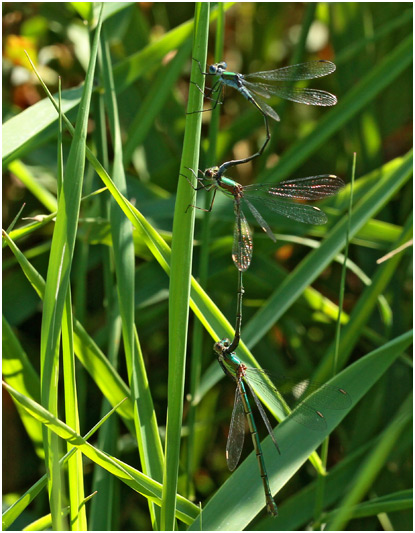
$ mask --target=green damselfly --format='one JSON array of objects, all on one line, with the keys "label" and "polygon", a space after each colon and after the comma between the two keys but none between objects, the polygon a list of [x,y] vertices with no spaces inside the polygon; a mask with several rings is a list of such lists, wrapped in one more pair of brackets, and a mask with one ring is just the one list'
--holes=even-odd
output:
[{"label": "green damselfly", "polygon": [[[226,457],[228,466],[231,471],[235,469],[239,461],[243,447],[245,428],[245,416],[247,420],[251,436],[256,453],[261,477],[263,484],[268,512],[275,517],[278,513],[277,506],[272,497],[261,446],[258,434],[243,380],[246,368],[236,356],[234,352],[239,344],[241,334],[242,316],[242,302],[244,291],[242,278],[244,273],[240,270],[238,274],[238,292],[236,318],[235,333],[232,343],[225,339],[214,344],[214,349],[217,354],[219,363],[225,374],[235,381],[237,386],[235,396],[235,401],[226,448]],[[273,435],[272,428],[259,400],[248,382],[247,384],[249,388],[278,452],[280,453],[278,445]]]},{"label": "green damselfly", "polygon": [[[195,112],[203,112],[215,109],[220,100],[221,89],[225,86],[230,86],[237,90],[260,111],[264,118],[266,133],[266,139],[258,152],[244,159],[230,161],[227,166],[231,166],[248,162],[262,154],[270,139],[270,134],[267,116],[276,121],[281,120],[276,111],[264,101],[260,97],[269,99],[273,95],[299,103],[321,106],[334,106],[337,102],[336,97],[329,92],[307,88],[301,88],[285,85],[281,82],[288,82],[301,81],[323,77],[335,71],[336,67],[332,62],[324,60],[314,61],[295,65],[269,71],[258,72],[246,75],[227,71],[227,63],[223,61],[209,66],[208,72],[204,72],[199,61],[195,60],[199,65],[200,73],[205,76],[220,76],[215,84],[209,90],[211,94],[218,93],[216,98],[206,97],[214,101],[212,108]],[[206,96],[200,87],[196,84],[199,90]]]},{"label": "green damselfly", "polygon": [[[324,430],[327,426],[322,410],[327,409],[339,410],[348,408],[351,404],[351,399],[348,393],[343,389],[307,380],[300,383],[293,383],[285,377],[275,377],[260,369],[249,369],[237,356],[235,351],[239,344],[241,335],[243,286],[242,281],[243,272],[239,270],[238,288],[237,313],[234,338],[231,344],[227,338],[216,342],[214,348],[220,365],[225,374],[236,382],[235,399],[226,448],[226,458],[229,469],[233,471],[239,462],[243,447],[245,431],[245,417],[247,421],[257,459],[264,490],[267,511],[274,517],[278,514],[277,506],[272,496],[261,445],[252,411],[247,393],[247,387],[259,411],[274,445],[279,454],[281,453],[268,418],[255,392],[251,383],[262,389],[265,395],[270,392],[277,397],[286,415],[290,415],[291,419],[313,430]],[[296,401],[301,401],[292,413],[282,394],[291,393]],[[311,396],[304,400],[304,394],[310,394],[318,390],[318,396]]]},{"label": "green damselfly", "polygon": [[236,356],[235,352],[229,352],[230,342],[226,339],[215,343],[214,349],[218,356],[218,361],[226,375],[227,375],[236,382],[235,402],[232,415],[226,450],[226,458],[228,467],[232,471],[235,469],[239,461],[243,446],[245,430],[245,416],[247,420],[258,462],[261,477],[263,484],[265,495],[267,512],[276,517],[278,515],[277,506],[272,496],[267,474],[260,441],[244,383],[248,386],[278,452],[280,453],[278,445],[273,434],[271,426],[261,404],[246,378],[245,374],[246,368]]},{"label": "green damselfly", "polygon": [[245,75],[227,71],[227,63],[223,61],[209,66],[207,72],[203,72],[199,61],[197,61],[202,75],[207,76],[220,76],[210,90],[211,94],[218,93],[216,99],[209,98],[215,102],[212,108],[204,111],[213,110],[219,102],[221,89],[226,85],[235,88],[263,114],[277,121],[281,120],[276,111],[260,98],[269,98],[274,96],[309,105],[326,106],[334,106],[337,102],[336,97],[329,92],[315,89],[294,87],[290,84],[284,85],[284,82],[302,81],[322,77],[334,72],[336,68],[334,63],[324,60],[318,60],[267,71],[257,72]]},{"label": "green damselfly", "polygon": [[281,377],[277,380],[262,370],[250,369],[237,357],[235,352],[229,352],[230,342],[225,339],[214,344],[214,349],[218,357],[218,361],[225,374],[236,382],[235,400],[226,447],[226,457],[228,466],[231,471],[235,469],[239,461],[243,447],[245,430],[245,416],[247,420],[257,458],[265,495],[267,511],[273,516],[277,516],[277,508],[270,487],[261,445],[247,393],[248,388],[256,404],[274,445],[280,455],[280,449],[273,433],[272,427],[258,397],[254,391],[252,383],[262,387],[264,391],[270,390],[262,379],[271,379],[282,384],[277,387],[271,388],[288,414],[291,413],[281,394],[284,388],[300,397],[305,393],[310,394],[318,390],[321,391],[315,400],[312,395],[307,401],[303,400],[291,414],[289,418],[310,429],[323,431],[327,426],[325,417],[321,409],[343,410],[351,406],[351,396],[343,389],[306,381],[295,384]]},{"label": "green damselfly", "polygon": [[192,172],[199,184],[196,188],[184,174],[194,190],[204,189],[208,191],[214,189],[210,209],[205,209],[195,206],[199,209],[210,212],[213,206],[217,189],[227,196],[233,198],[235,218],[232,258],[237,269],[245,272],[249,267],[251,262],[253,247],[251,231],[246,218],[242,210],[241,204],[245,203],[258,223],[271,240],[276,241],[275,237],[269,226],[260,213],[264,208],[294,220],[309,224],[323,224],[327,222],[327,217],[324,212],[315,206],[292,202],[293,199],[302,200],[319,200],[336,194],[344,185],[342,179],[334,175],[321,175],[284,181],[276,185],[266,184],[255,184],[244,186],[229,178],[223,176],[225,170],[236,162],[232,161],[223,163],[220,167],[212,167],[203,172],[199,170],[203,177],[198,176],[192,169],[187,169]]}]

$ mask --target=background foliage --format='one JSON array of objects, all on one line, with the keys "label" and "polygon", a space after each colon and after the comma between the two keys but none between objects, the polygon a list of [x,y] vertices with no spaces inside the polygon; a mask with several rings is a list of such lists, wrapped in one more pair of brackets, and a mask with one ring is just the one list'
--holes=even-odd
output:
[{"label": "background foliage", "polygon": [[[412,324],[411,274],[412,258],[409,247],[388,264],[377,265],[376,260],[410,238],[412,215],[411,151],[412,139],[411,3],[384,3],[238,3],[225,9],[223,57],[231,70],[248,73],[319,58],[335,61],[336,73],[310,85],[336,93],[339,103],[334,109],[313,108],[279,101],[275,103],[282,122],[273,126],[271,143],[259,161],[231,169],[229,176],[244,184],[331,173],[350,181],[353,151],[357,154],[355,204],[362,202],[360,225],[352,235],[349,257],[355,266],[347,269],[343,321],[351,320],[341,337],[338,370],[351,364],[409,331]],[[190,3],[107,4],[104,27],[111,54],[128,199],[170,245],[185,125],[191,61],[193,7]],[[23,50],[27,50],[51,91],[56,92],[59,75],[64,89],[63,109],[73,123],[89,59],[90,35],[84,20],[90,18],[91,3],[21,3],[3,5],[3,228],[8,228],[24,202],[23,218],[54,213],[57,205],[57,113],[50,107],[30,107],[45,97],[30,68]],[[269,220],[279,239],[276,246],[256,227],[253,262],[245,277],[243,339],[262,367],[298,379],[313,376],[325,382],[330,377],[342,262],[332,260],[344,245],[344,233],[332,229],[346,217],[350,187],[323,207],[330,217],[327,226],[310,228],[275,217]],[[339,426],[330,441],[328,467],[337,472],[331,488],[333,500],[324,503],[324,511],[337,508],[361,477],[370,480],[353,503],[364,502],[342,523],[346,530],[412,529],[410,503],[412,430],[408,422],[413,368],[404,346],[388,369]],[[224,453],[234,391],[215,366],[211,336],[205,334],[199,345],[195,314],[190,314],[186,391],[198,381],[194,361],[201,366],[194,412],[185,398],[184,410],[178,493],[204,506],[229,477]],[[82,202],[71,281],[74,316],[111,361],[126,384],[129,373],[120,332],[116,299],[108,299],[105,263],[113,240],[113,223],[100,200],[108,191]],[[164,445],[167,402],[169,279],[141,232],[134,230],[135,278],[134,301],[135,321],[161,439]],[[41,302],[8,248],[3,255],[3,343],[6,381],[26,396],[39,401]],[[193,276],[205,278],[203,288],[230,322],[234,322],[237,276],[230,258],[234,215],[229,200],[218,197],[206,223],[202,212],[196,211]],[[9,506],[44,473],[43,449],[39,433],[5,395],[3,405],[3,501]],[[254,153],[264,137],[263,118],[239,95],[227,89],[221,109],[215,160],[208,142],[211,113],[203,114],[200,168]],[[315,472],[308,462],[276,494],[280,509],[279,519],[242,517],[239,528],[302,529],[313,520],[316,491]],[[97,510],[87,508],[89,528],[138,530],[151,528],[147,500],[118,480],[105,497],[108,479],[101,486],[102,505],[111,500],[111,511],[100,524]],[[101,367],[95,374],[78,352],[77,387],[82,436],[110,409],[103,397],[116,393],[115,378]],[[114,154],[119,154],[115,141],[100,142],[116,122],[102,120],[99,97],[103,79],[97,73],[89,129],[89,145],[113,178]],[[50,253],[53,221],[11,235],[32,265],[45,278]],[[112,454],[141,471],[145,470],[138,456],[132,411],[113,427]],[[50,512],[45,490],[20,515],[12,528],[19,528]],[[208,314],[197,300],[209,332],[231,335],[217,313]],[[91,164],[86,163],[83,196],[103,187]],[[97,487],[97,467],[90,461],[84,468],[86,495]],[[202,224],[209,224],[209,259],[206,275],[201,243],[206,239]],[[207,63],[213,62],[217,22],[211,21]],[[21,362],[22,383],[12,381],[10,360]],[[327,265],[314,247],[320,238],[329,243]],[[241,469],[242,483],[261,485],[258,475]],[[376,374],[375,365],[356,377],[361,391],[365,390],[364,379]],[[66,163],[72,137],[63,133],[63,154]],[[202,528],[220,528],[208,512]],[[211,500],[212,514],[221,515],[220,498]],[[267,456],[266,462],[280,469],[282,458]],[[387,442],[384,453],[372,454],[378,444]],[[68,401],[60,389],[60,406]],[[336,518],[318,514],[322,522]],[[16,228],[28,226],[20,217]],[[400,416],[406,420],[401,426],[395,423]],[[363,506],[370,500],[376,504],[368,509]]]}]

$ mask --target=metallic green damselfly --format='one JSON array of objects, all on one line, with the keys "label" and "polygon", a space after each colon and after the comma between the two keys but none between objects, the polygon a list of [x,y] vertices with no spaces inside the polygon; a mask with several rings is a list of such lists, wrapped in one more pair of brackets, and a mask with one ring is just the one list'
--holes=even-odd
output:
[{"label": "metallic green damselfly", "polygon": [[226,85],[235,88],[263,114],[277,121],[281,120],[276,111],[260,98],[269,98],[274,96],[309,105],[326,106],[334,106],[337,102],[336,97],[329,92],[315,89],[294,87],[290,84],[284,85],[284,82],[292,82],[313,79],[325,76],[335,71],[336,67],[334,63],[324,60],[318,60],[267,71],[257,72],[245,75],[227,71],[227,63],[223,61],[209,66],[207,72],[203,72],[199,61],[200,72],[205,76],[220,76],[210,90],[211,94],[218,93],[217,98],[213,99],[214,105],[210,110],[214,109],[219,102],[221,89]]},{"label": "metallic green damselfly", "polygon": [[[245,428],[245,417],[247,421],[257,459],[264,490],[267,511],[274,517],[278,514],[277,506],[273,498],[266,469],[261,445],[247,392],[246,385],[259,411],[274,445],[279,454],[281,453],[268,418],[254,390],[252,383],[262,390],[264,394],[270,392],[277,397],[284,412],[293,420],[312,430],[324,430],[327,426],[325,417],[322,411],[325,409],[340,410],[348,408],[351,404],[351,399],[349,395],[344,389],[306,380],[300,383],[293,383],[288,379],[281,376],[277,378],[260,369],[248,368],[237,356],[235,351],[239,344],[241,335],[242,313],[242,300],[244,292],[242,281],[243,272],[239,270],[238,275],[238,293],[235,334],[232,344],[227,338],[215,343],[214,348],[220,365],[225,374],[236,382],[235,399],[226,448],[226,458],[229,469],[233,471],[239,462],[244,442]],[[283,396],[286,393],[291,393],[300,403],[292,413]],[[304,399],[305,394],[309,395],[318,390],[318,395]]]},{"label": "metallic green damselfly", "polygon": [[233,198],[235,218],[232,258],[237,269],[245,272],[250,266],[253,251],[252,234],[242,208],[242,203],[246,204],[258,223],[271,240],[277,241],[268,224],[260,213],[264,208],[294,220],[309,224],[323,224],[327,222],[327,217],[324,212],[317,207],[306,204],[292,202],[291,200],[319,200],[336,194],[344,185],[342,179],[334,175],[321,175],[284,181],[276,185],[266,184],[255,184],[244,186],[229,178],[223,176],[225,170],[236,162],[232,161],[223,163],[220,167],[212,167],[203,172],[199,170],[202,175],[200,178],[192,169],[189,169],[198,181],[198,186],[194,187],[187,176],[184,176],[195,190],[205,189],[214,191],[209,209],[197,208],[208,212],[212,210],[217,190],[219,190],[227,196]]},{"label": "metallic green damselfly", "polygon": [[[236,356],[234,352],[239,344],[241,334],[242,316],[242,302],[244,291],[242,277],[244,273],[240,270],[238,274],[238,292],[236,318],[235,335],[232,343],[225,339],[214,344],[214,349],[217,354],[219,363],[225,374],[236,382],[235,401],[226,448],[227,465],[232,472],[239,462],[243,446],[245,430],[245,416],[247,420],[257,458],[265,494],[267,511],[273,516],[277,516],[278,512],[276,504],[272,497],[261,446],[258,434],[243,380],[246,368]],[[271,425],[264,410],[255,393],[247,381],[247,384],[269,432],[278,452],[281,453],[273,434]]]},{"label": "metallic green damselfly", "polygon": [[[278,113],[261,98],[269,98],[273,95],[299,103],[321,106],[334,106],[337,102],[336,97],[327,91],[294,87],[290,84],[284,85],[283,82],[301,81],[323,77],[335,71],[336,67],[332,62],[324,60],[314,61],[295,65],[269,71],[258,72],[246,75],[227,71],[227,63],[223,61],[209,66],[208,71],[204,73],[199,61],[195,60],[199,65],[200,73],[205,76],[220,76],[211,89],[207,89],[212,94],[217,93],[217,98],[206,97],[214,101],[212,108],[194,112],[203,112],[215,109],[220,100],[221,89],[225,86],[233,87],[239,92],[260,111],[264,118],[266,133],[266,139],[258,152],[244,159],[228,161],[227,167],[248,162],[262,154],[270,139],[270,134],[267,116],[276,121],[280,120]],[[206,96],[197,84],[198,89]]]}]

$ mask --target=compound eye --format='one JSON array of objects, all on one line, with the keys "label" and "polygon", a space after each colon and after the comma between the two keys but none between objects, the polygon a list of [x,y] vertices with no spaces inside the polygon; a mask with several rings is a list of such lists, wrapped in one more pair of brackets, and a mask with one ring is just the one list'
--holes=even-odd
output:
[{"label": "compound eye", "polygon": [[222,355],[224,350],[223,342],[219,341],[214,344],[214,350],[217,354]]},{"label": "compound eye", "polygon": [[210,75],[211,74],[216,74],[217,72],[217,66],[216,64],[214,65],[210,65],[208,69]]},{"label": "compound eye", "polygon": [[227,63],[223,61],[219,63],[219,65],[222,69],[226,70],[224,69],[227,69]]}]

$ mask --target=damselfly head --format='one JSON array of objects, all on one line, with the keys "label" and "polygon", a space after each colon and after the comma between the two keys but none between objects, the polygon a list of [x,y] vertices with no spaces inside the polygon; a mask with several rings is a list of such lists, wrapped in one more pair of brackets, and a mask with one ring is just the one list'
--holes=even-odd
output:
[{"label": "damselfly head", "polygon": [[222,355],[230,345],[230,343],[229,339],[226,338],[219,341],[214,344],[214,350],[218,355]]},{"label": "damselfly head", "polygon": [[219,168],[220,167],[216,166],[205,170],[204,174],[207,179],[216,180],[218,174]]},{"label": "damselfly head", "polygon": [[209,66],[208,69],[209,74],[215,75],[219,75],[223,73],[227,68],[227,63],[222,61],[222,62],[217,63]]}]

